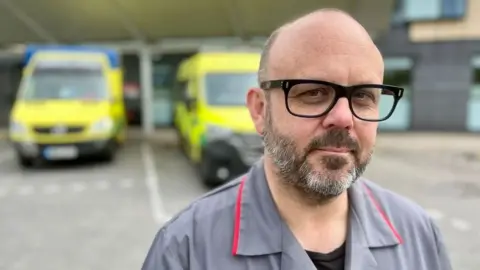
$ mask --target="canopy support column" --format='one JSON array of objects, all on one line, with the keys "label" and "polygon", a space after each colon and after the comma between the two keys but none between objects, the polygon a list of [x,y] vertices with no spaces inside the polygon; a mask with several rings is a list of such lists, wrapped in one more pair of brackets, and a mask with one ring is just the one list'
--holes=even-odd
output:
[{"label": "canopy support column", "polygon": [[153,64],[151,51],[148,47],[144,46],[139,50],[140,70],[141,99],[142,111],[142,127],[144,135],[151,135],[156,127],[154,125],[153,110]]}]

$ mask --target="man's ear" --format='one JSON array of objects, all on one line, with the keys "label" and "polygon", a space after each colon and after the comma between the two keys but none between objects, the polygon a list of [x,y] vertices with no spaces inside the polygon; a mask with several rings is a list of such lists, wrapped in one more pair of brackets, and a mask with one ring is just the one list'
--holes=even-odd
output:
[{"label": "man's ear", "polygon": [[265,111],[266,105],[265,94],[263,90],[258,88],[253,88],[248,91],[247,96],[247,106],[249,110],[251,117],[256,129],[257,133],[261,135],[263,134],[264,127]]}]

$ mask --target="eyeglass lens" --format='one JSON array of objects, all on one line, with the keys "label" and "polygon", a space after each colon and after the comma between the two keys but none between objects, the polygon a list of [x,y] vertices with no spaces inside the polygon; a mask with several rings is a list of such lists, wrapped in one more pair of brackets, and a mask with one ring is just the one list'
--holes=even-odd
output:
[{"label": "eyeglass lens", "polygon": [[[303,84],[298,84],[293,86],[288,93],[287,100],[287,106],[292,113],[303,116],[312,116],[321,115],[329,109],[335,101],[336,93],[335,88],[329,85],[316,83],[307,83]],[[371,87],[369,88],[356,88],[351,90],[349,94],[350,98],[352,113],[358,117],[365,120],[380,120],[388,116],[392,110],[395,103],[395,95],[393,91],[380,87]]]}]

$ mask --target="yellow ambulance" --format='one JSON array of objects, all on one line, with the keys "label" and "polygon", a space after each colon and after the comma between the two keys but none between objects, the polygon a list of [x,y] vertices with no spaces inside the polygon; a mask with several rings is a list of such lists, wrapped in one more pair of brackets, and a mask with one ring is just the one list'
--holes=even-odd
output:
[{"label": "yellow ambulance", "polygon": [[178,96],[175,108],[174,121],[181,147],[190,161],[197,167],[202,180],[209,185],[219,185],[242,173],[246,172],[251,165],[260,158],[263,153],[263,146],[261,137],[257,134],[246,106],[246,94],[249,89],[258,85],[257,80],[257,71],[260,59],[260,52],[201,52],[187,59],[181,63],[178,71],[175,92]]},{"label": "yellow ambulance", "polygon": [[126,140],[126,120],[123,96],[123,77],[121,69],[121,55],[113,50],[87,47],[67,46],[29,46],[25,53],[25,66],[18,93],[11,112],[10,119],[9,138],[15,150],[19,165],[23,167],[29,167],[42,160],[56,160],[75,159],[81,157],[98,157],[105,160],[111,160],[115,158],[117,148]]}]

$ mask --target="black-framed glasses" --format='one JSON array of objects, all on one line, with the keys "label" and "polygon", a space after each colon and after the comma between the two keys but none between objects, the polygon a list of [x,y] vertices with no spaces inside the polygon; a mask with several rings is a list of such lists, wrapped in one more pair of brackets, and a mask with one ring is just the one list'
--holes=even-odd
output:
[{"label": "black-framed glasses", "polygon": [[403,95],[404,89],[396,86],[377,84],[368,84],[345,86],[329,82],[317,80],[293,79],[287,80],[274,80],[262,82],[259,86],[264,90],[283,89],[285,96],[285,101],[286,107],[289,113],[297,117],[312,118],[320,117],[328,114],[340,98],[347,98],[351,112],[356,117],[364,121],[379,122],[387,120],[393,113],[399,101]]}]

